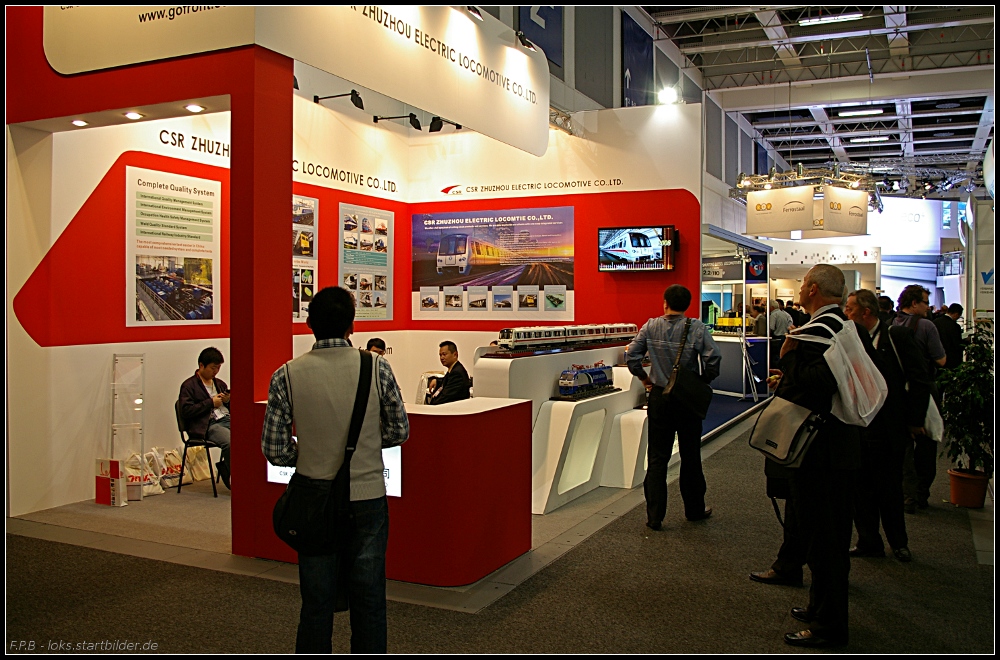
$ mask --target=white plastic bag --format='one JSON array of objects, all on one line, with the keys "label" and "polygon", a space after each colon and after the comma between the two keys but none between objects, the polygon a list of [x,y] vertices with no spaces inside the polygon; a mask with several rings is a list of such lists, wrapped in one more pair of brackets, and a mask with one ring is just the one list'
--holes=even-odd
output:
[{"label": "white plastic bag", "polygon": [[801,333],[805,328],[822,327],[830,333],[834,329],[824,323],[817,323],[818,319],[831,315],[823,314],[810,321],[797,332],[789,334],[792,338],[827,345],[824,357],[838,385],[838,391],[833,398],[831,413],[846,424],[867,427],[878,413],[885,402],[887,394],[887,384],[878,369],[865,350],[856,330],[855,323],[831,316],[841,324],[840,330],[835,332],[833,338]]},{"label": "white plastic bag", "polygon": [[[163,452],[163,457],[165,468],[165,473],[161,475],[161,483],[164,488],[173,488],[177,487],[182,465],[182,460],[179,450],[175,449],[171,449]],[[193,479],[190,472],[185,469],[183,485],[187,485],[193,483]]]},{"label": "white plastic bag", "polygon": [[164,491],[159,483],[159,475],[147,461],[137,453],[133,452],[125,462],[125,466],[128,484],[133,485],[142,484],[142,496],[148,496],[162,494]]}]

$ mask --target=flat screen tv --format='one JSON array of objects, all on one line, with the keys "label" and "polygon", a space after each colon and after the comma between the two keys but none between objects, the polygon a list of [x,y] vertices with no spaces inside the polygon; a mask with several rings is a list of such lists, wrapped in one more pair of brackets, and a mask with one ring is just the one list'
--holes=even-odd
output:
[{"label": "flat screen tv", "polygon": [[675,265],[674,258],[677,236],[674,226],[662,226],[658,227],[634,227],[602,228],[598,230],[598,270],[606,272],[633,272],[673,270]]}]

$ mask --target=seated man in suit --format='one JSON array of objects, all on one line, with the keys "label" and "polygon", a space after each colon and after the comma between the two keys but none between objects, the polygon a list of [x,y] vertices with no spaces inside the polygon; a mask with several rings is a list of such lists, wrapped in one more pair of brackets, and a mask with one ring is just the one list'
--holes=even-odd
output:
[{"label": "seated man in suit", "polygon": [[225,382],[216,377],[224,360],[220,351],[212,346],[203,350],[198,357],[198,368],[193,376],[183,382],[179,392],[180,411],[189,435],[196,438],[204,438],[206,442],[221,449],[221,460],[215,465],[226,487],[230,489],[230,415],[228,407],[230,392]]},{"label": "seated man in suit", "polygon": [[446,375],[439,381],[435,390],[429,397],[428,404],[436,405],[470,398],[471,381],[464,366],[458,360],[457,346],[452,341],[444,341],[439,346],[439,358],[441,363],[447,370]]}]

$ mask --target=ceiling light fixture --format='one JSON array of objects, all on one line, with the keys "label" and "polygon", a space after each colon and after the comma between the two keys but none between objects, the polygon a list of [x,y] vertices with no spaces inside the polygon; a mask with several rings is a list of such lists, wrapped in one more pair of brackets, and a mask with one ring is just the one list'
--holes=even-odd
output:
[{"label": "ceiling light fixture", "polygon": [[89,123],[83,120],[77,119],[78,120],[73,120],[71,123],[76,126],[81,127],[87,126],[88,124]]},{"label": "ceiling light fixture", "polygon": [[373,122],[377,124],[381,120],[408,119],[410,124],[415,130],[420,131],[421,129],[421,125],[415,113],[409,113],[408,115],[396,116],[373,116]]},{"label": "ceiling light fixture", "polygon": [[876,115],[880,115],[884,113],[883,108],[867,108],[865,109],[838,111],[838,116],[841,117],[869,116]]},{"label": "ceiling light fixture", "polygon": [[678,103],[680,99],[680,94],[675,86],[669,86],[660,90],[657,94],[657,98],[660,104],[664,104],[665,105]]},{"label": "ceiling light fixture", "polygon": [[862,12],[850,12],[837,15],[830,15],[800,20],[798,24],[803,27],[850,21],[861,19],[864,16]]},{"label": "ceiling light fixture", "polygon": [[516,36],[521,45],[527,49],[534,51],[537,49],[532,42],[528,40],[522,31],[517,31]]},{"label": "ceiling light fixture", "polygon": [[185,105],[185,109],[193,113],[199,113],[205,110],[203,106],[195,104],[190,104],[186,106]]},{"label": "ceiling light fixture", "polygon": [[474,6],[466,6],[465,8],[468,13],[473,17],[480,21],[484,20],[481,12],[478,7]]},{"label": "ceiling light fixture", "polygon": [[131,120],[138,120],[145,116],[135,111],[125,112],[124,115],[125,117]]},{"label": "ceiling light fixture", "polygon": [[889,136],[873,136],[871,137],[852,138],[850,141],[852,143],[864,143],[881,142],[885,142],[889,140]]},{"label": "ceiling light fixture", "polygon": [[353,105],[360,110],[364,110],[363,100],[357,90],[352,89],[349,93],[347,93],[321,97],[317,95],[313,96],[314,103],[318,103],[322,100],[345,97],[349,95]]}]

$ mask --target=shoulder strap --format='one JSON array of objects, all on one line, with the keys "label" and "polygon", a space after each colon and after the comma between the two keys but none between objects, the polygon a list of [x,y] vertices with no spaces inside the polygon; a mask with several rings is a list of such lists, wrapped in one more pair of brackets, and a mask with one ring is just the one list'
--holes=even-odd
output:
[{"label": "shoulder strap", "polygon": [[674,360],[673,368],[674,372],[678,369],[682,353],[683,353],[692,319],[691,318],[687,318],[685,323],[680,346]]},{"label": "shoulder strap", "polygon": [[293,400],[291,387],[291,383],[287,368],[288,363],[286,362],[282,367],[288,398],[289,412],[290,416],[294,417]]},{"label": "shoulder strap", "polygon": [[345,463],[349,465],[359,439],[361,428],[363,424],[371,387],[373,364],[372,354],[368,351],[360,351],[361,360],[359,380],[349,431],[347,444],[345,450]]}]

